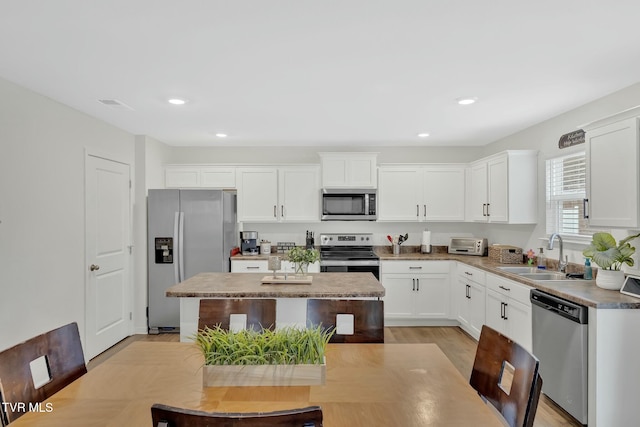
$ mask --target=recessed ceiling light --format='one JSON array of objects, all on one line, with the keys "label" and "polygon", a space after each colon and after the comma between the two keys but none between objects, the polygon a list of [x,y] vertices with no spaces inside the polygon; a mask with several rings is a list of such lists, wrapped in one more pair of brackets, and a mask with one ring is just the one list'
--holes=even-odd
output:
[{"label": "recessed ceiling light", "polygon": [[421,138],[425,138],[429,137],[429,133],[420,133],[416,135]]},{"label": "recessed ceiling light", "polygon": [[456,101],[461,105],[470,105],[476,102],[478,98],[474,97],[461,97],[456,99]]},{"label": "recessed ceiling light", "polygon": [[170,98],[172,99],[168,99],[168,101],[170,104],[177,105],[184,105],[186,102],[186,100],[178,98]]},{"label": "recessed ceiling light", "polygon": [[226,138],[228,135],[224,133],[216,133],[215,136],[219,138]]}]

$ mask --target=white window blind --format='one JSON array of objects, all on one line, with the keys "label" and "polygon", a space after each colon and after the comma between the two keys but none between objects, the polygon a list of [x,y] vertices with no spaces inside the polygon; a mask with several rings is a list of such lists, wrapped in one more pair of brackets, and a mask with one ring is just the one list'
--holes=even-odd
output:
[{"label": "white window blind", "polygon": [[584,200],[586,196],[586,166],[585,153],[581,152],[561,157],[546,160],[546,230],[548,235],[557,232],[564,236],[570,236],[578,238],[590,238],[595,230],[588,228],[588,223],[584,216]]}]

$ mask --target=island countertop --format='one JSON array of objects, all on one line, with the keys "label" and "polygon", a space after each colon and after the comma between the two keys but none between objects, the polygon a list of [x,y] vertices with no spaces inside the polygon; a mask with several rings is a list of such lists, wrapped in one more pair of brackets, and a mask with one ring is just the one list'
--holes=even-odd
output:
[{"label": "island countertop", "polygon": [[205,272],[196,275],[167,289],[166,296],[184,298],[244,298],[248,297],[305,298],[344,298],[367,297],[384,297],[385,289],[372,273],[309,273],[308,275],[313,277],[311,284],[262,284],[261,280],[265,276],[269,277],[272,273],[220,273]]}]

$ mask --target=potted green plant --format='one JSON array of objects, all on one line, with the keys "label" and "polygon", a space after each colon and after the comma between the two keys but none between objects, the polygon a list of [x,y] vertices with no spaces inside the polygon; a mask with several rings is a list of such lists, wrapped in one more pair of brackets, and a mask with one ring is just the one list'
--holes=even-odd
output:
[{"label": "potted green plant", "polygon": [[229,331],[216,326],[212,328],[206,327],[195,335],[194,340],[204,356],[203,381],[204,386],[252,386],[295,385],[313,385],[324,384],[326,367],[325,360],[326,347],[334,331],[319,327],[306,329],[287,327],[274,330],[265,329],[258,331],[250,329],[238,331]]},{"label": "potted green plant", "polygon": [[616,244],[616,240],[610,233],[604,232],[598,232],[593,235],[590,246],[583,251],[583,255],[587,258],[591,259],[599,268],[596,278],[596,283],[600,288],[620,290],[624,280],[624,273],[620,268],[625,264],[632,267],[634,263],[633,255],[636,249],[629,242],[640,236],[640,233],[629,236],[621,240]]},{"label": "potted green plant", "polygon": [[307,249],[300,246],[296,246],[289,250],[287,254],[289,261],[293,262],[295,266],[294,269],[296,276],[305,276],[308,270],[309,264],[313,263],[319,260],[320,255],[318,250],[312,249]]}]

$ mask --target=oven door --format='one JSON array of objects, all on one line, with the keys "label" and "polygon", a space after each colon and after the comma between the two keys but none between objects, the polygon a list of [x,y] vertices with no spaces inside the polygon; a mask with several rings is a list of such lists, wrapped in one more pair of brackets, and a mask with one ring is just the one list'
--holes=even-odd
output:
[{"label": "oven door", "polygon": [[379,265],[325,265],[320,265],[320,271],[323,272],[369,272],[373,273],[375,277],[379,280]]}]

